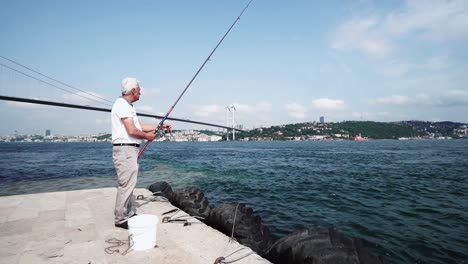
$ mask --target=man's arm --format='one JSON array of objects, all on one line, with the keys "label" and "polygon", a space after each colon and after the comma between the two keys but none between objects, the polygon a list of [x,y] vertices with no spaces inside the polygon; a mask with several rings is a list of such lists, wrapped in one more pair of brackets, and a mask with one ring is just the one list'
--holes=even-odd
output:
[{"label": "man's arm", "polygon": [[154,129],[152,130],[147,131],[143,130],[143,131],[140,130],[134,125],[133,118],[127,117],[129,118],[123,118],[121,119],[125,127],[128,134],[133,137],[141,139],[145,139],[149,141],[150,141],[154,140],[156,136],[153,132],[156,127],[154,125]]}]

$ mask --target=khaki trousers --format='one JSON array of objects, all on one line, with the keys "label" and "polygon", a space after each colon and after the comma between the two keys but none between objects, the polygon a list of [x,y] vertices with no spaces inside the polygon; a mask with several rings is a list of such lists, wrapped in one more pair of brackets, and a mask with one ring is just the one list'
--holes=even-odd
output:
[{"label": "khaki trousers", "polygon": [[137,161],[139,148],[130,146],[113,146],[113,160],[117,175],[118,184],[114,214],[115,216],[114,220],[117,225],[129,220],[127,219],[136,213],[136,204],[133,192],[136,186],[139,166]]}]

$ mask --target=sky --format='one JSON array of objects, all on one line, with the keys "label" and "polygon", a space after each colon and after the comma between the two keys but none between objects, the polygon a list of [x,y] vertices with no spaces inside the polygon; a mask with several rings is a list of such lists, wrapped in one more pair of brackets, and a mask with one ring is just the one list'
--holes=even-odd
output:
[{"label": "sky", "polygon": [[[321,1],[299,0],[284,1],[272,0],[254,0],[175,107],[170,116],[224,125],[228,122],[227,106],[234,105],[236,123],[247,129],[276,125],[316,121],[323,115],[326,122],[339,122],[347,120],[378,121],[385,122],[411,120],[468,122],[468,0],[411,0],[403,1],[339,0]],[[0,15],[3,21],[0,25],[0,95],[47,100],[109,108],[120,93],[120,81],[127,76],[141,80],[142,96],[135,104],[137,112],[165,115],[218,42],[249,1],[244,0],[102,1],[45,1],[3,0]],[[110,132],[110,114],[91,111],[0,101],[1,123],[0,134],[27,133],[43,134],[47,128],[54,134],[72,135]],[[69,86],[64,86],[7,60],[12,60]],[[175,129],[202,128],[189,124],[172,122]],[[157,123],[156,119],[142,118],[143,123]]]}]

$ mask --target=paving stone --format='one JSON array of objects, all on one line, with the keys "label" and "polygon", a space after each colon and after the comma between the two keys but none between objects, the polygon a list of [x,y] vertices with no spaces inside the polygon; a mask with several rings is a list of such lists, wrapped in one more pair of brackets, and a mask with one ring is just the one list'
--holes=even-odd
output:
[{"label": "paving stone", "polygon": [[50,264],[55,263],[66,263],[63,258],[64,256],[64,249],[61,247],[53,248],[55,247],[49,247],[47,248],[39,249],[35,250],[25,251],[21,256],[18,263],[21,264],[28,264],[35,263],[33,264],[42,263],[46,263]]},{"label": "paving stone", "polygon": [[61,192],[56,192],[58,193],[47,193],[41,196],[40,198],[41,210],[44,211],[64,210],[65,208],[66,201],[66,197],[65,193]]},{"label": "paving stone", "polygon": [[17,195],[13,196],[2,196],[1,198],[0,207],[3,211],[3,208],[8,207],[18,207],[18,206],[22,201],[23,199],[27,197],[28,196],[22,195]]},{"label": "paving stone", "polygon": [[0,264],[6,264],[19,263],[20,257],[22,256],[18,255],[2,256],[0,254]]},{"label": "paving stone", "polygon": [[5,222],[7,222],[9,217],[16,209],[15,207],[2,207],[0,210],[0,225],[4,223]]},{"label": "paving stone", "polygon": [[69,244],[65,246],[64,251],[64,263],[103,263],[108,263],[106,257],[105,253],[103,249],[103,244],[99,241],[89,241],[91,242],[86,242],[75,244]]},{"label": "paving stone", "polygon": [[48,249],[63,249],[66,244],[70,242],[66,239],[64,231],[59,229],[54,232],[34,232],[28,236],[28,240],[26,244],[25,251],[47,250]]},{"label": "paving stone", "polygon": [[1,236],[0,239],[0,260],[10,256],[18,256],[22,253],[26,246],[29,238],[29,234],[23,234],[19,235],[17,234],[13,234],[15,235],[5,236]]},{"label": "paving stone", "polygon": [[8,221],[12,221],[26,219],[32,219],[37,218],[41,209],[41,205],[39,200],[32,197],[28,197],[28,198],[22,200],[21,202],[16,208],[10,215],[8,218]]},{"label": "paving stone", "polygon": [[64,209],[48,210],[43,210],[39,212],[38,221],[39,222],[43,222],[60,221],[64,221],[65,219],[65,209],[63,208]]},{"label": "paving stone", "polygon": [[67,204],[66,209],[65,216],[66,226],[70,227],[77,226],[84,224],[92,224],[94,221],[92,214],[87,204],[85,203],[79,203],[73,202],[75,203]]},{"label": "paving stone", "polygon": [[8,221],[3,223],[0,227],[0,238],[4,236],[18,235],[25,234],[29,234],[32,230],[32,228],[36,221],[36,219],[20,219],[22,220]]},{"label": "paving stone", "polygon": [[[0,202],[3,206],[3,213],[0,217],[0,263],[105,263],[120,264],[163,263],[167,264],[190,263],[198,264],[213,263],[216,258],[244,247],[237,243],[228,243],[230,238],[195,219],[190,227],[179,224],[158,223],[157,228],[157,247],[142,251],[129,250],[125,256],[121,254],[128,248],[128,231],[114,227],[113,217],[116,189],[113,187],[100,189],[25,195],[9,197],[0,197]],[[138,200],[138,214],[150,214],[157,215],[161,220],[163,212],[176,208],[167,202],[151,202]],[[253,254],[235,263],[239,264],[261,264],[269,262],[255,254]],[[125,243],[118,247],[119,251],[112,254],[106,253],[106,249],[116,244],[107,243],[111,239],[117,239]],[[142,189],[135,189],[135,195],[152,196],[149,191]],[[5,216],[8,211],[14,214],[13,219]],[[8,202],[15,206],[5,206]]]},{"label": "paving stone", "polygon": [[68,244],[75,244],[79,243],[95,241],[99,238],[96,230],[94,225],[90,224],[86,225],[83,225],[71,227],[67,227],[65,231],[65,236],[66,240],[71,242]]}]

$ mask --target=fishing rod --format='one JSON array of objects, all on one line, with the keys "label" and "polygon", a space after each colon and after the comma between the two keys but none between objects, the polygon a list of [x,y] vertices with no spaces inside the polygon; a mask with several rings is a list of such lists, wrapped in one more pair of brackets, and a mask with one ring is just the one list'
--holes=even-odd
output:
[{"label": "fishing rod", "polygon": [[[198,75],[213,54],[220,45],[224,39],[228,34],[237,22],[253,0],[250,0],[248,4],[245,7],[240,14],[227,31],[206,59],[193,77],[183,91],[179,96],[175,102],[170,108],[169,110],[161,120],[157,126],[155,131],[154,132],[155,134],[158,133],[163,124],[176,105]],[[144,145],[140,150],[138,154],[138,158],[141,156],[151,141],[147,141]]]}]

